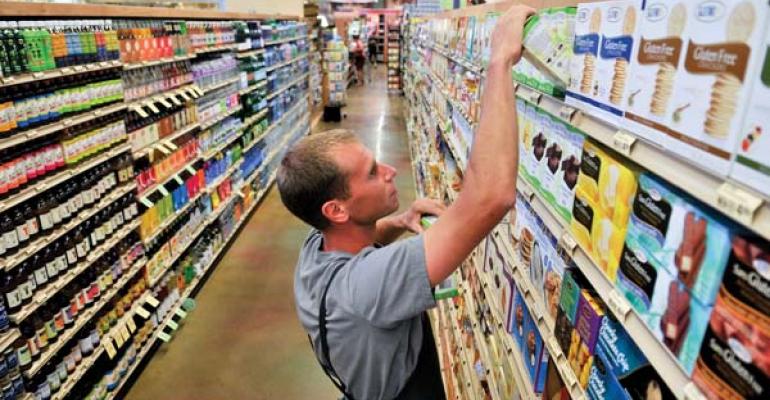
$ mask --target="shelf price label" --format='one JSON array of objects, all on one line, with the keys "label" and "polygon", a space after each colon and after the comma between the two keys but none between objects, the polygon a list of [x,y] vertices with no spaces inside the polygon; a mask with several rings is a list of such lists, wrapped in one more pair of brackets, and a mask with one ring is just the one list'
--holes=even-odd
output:
[{"label": "shelf price label", "polygon": [[173,95],[169,95],[167,98],[176,105],[178,106],[182,105],[182,103],[176,96],[172,94]]},{"label": "shelf price label", "polygon": [[177,94],[182,97],[184,101],[189,101],[192,99],[183,91],[179,91]]},{"label": "shelf price label", "polygon": [[608,306],[613,312],[620,322],[625,322],[631,310],[631,306],[616,289],[612,289],[609,294],[607,301]]},{"label": "shelf price label", "polygon": [[558,115],[563,119],[568,122],[571,122],[577,111],[575,108],[565,105],[563,105],[559,110]]},{"label": "shelf price label", "polygon": [[169,109],[173,108],[172,104],[168,102],[165,98],[159,97],[156,100],[162,105],[167,108]]},{"label": "shelf price label", "polygon": [[763,200],[741,189],[729,182],[726,182],[717,189],[717,208],[721,211],[733,218],[747,225],[752,225],[756,212],[762,204]]},{"label": "shelf price label", "polygon": [[565,231],[559,239],[559,245],[571,256],[573,255],[577,246],[577,242],[575,240],[569,232]]},{"label": "shelf price label", "polygon": [[117,351],[115,347],[112,339],[108,336],[106,336],[106,337],[102,339],[102,343],[107,354],[110,359],[115,359],[113,358],[117,355]]},{"label": "shelf price label", "polygon": [[136,314],[137,314],[141,317],[146,320],[150,318],[151,314],[145,309],[141,306],[138,306],[136,310]]},{"label": "shelf price label", "polygon": [[156,106],[155,105],[152,101],[149,101],[145,103],[145,106],[150,109],[153,113],[158,114],[160,113],[160,109]]},{"label": "shelf price label", "polygon": [[166,324],[167,326],[173,330],[177,330],[179,326],[176,322],[170,319]]},{"label": "shelf price label", "polygon": [[633,145],[636,143],[637,138],[631,134],[622,130],[618,130],[613,136],[612,145],[615,150],[619,152],[628,157],[630,157]]},{"label": "shelf price label", "polygon": [[130,333],[134,333],[135,332],[137,328],[132,316],[128,318],[126,322],[126,325]]},{"label": "shelf price label", "polygon": [[146,303],[148,304],[152,307],[157,307],[160,303],[160,301],[158,299],[151,295],[149,295],[146,299]]},{"label": "shelf price label", "polygon": [[164,342],[167,343],[171,340],[171,335],[168,334],[162,331],[160,331],[159,333],[158,331],[157,337]]},{"label": "shelf price label", "polygon": [[520,193],[528,200],[526,201],[532,201],[534,197],[534,192],[532,188],[527,184],[522,184],[520,188],[519,189]]}]

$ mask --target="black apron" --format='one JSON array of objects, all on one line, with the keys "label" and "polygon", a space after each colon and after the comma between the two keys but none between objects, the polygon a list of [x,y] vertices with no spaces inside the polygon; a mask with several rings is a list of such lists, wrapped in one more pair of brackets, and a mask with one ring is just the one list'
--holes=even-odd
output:
[{"label": "black apron", "polygon": [[[445,400],[446,397],[440,372],[440,366],[437,352],[428,315],[425,311],[421,316],[423,332],[423,338],[417,364],[403,389],[394,400]],[[319,333],[323,359],[318,356],[318,361],[335,386],[343,393],[345,400],[355,400],[342,380],[337,374],[330,362],[326,322],[326,299],[329,288],[334,278],[344,264],[336,266],[323,292],[320,303],[319,312]],[[308,336],[312,347],[312,339]]]}]

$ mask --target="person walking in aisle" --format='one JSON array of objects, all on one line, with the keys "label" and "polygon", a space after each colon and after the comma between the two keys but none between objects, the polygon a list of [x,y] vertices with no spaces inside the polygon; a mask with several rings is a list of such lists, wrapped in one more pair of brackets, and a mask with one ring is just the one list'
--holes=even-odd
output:
[{"label": "person walking in aisle", "polygon": [[[491,59],[487,71],[487,84],[482,98],[480,123],[476,133],[462,192],[454,203],[447,208],[434,200],[418,199],[403,214],[392,215],[399,207],[394,180],[396,169],[377,161],[349,130],[336,130],[305,137],[289,150],[278,169],[277,182],[281,199],[290,212],[313,227],[301,250],[295,273],[294,289],[297,312],[322,368],[348,400],[411,399],[445,399],[435,343],[426,310],[436,306],[432,288],[447,278],[491,231],[514,205],[518,164],[518,135],[514,91],[509,71],[520,58],[523,24],[534,9],[517,4],[500,18],[493,34]],[[432,227],[423,232],[419,222],[423,213],[440,216]],[[407,230],[418,234],[398,241]]]},{"label": "person walking in aisle", "polygon": [[350,46],[350,51],[355,69],[355,73],[356,81],[359,85],[364,86],[364,76],[363,72],[364,66],[366,59],[364,53],[364,45],[359,35],[354,35],[353,40]]},{"label": "person walking in aisle", "polygon": [[376,70],[377,64],[377,39],[373,36],[369,36],[367,46],[367,53],[369,64],[367,71],[367,75],[369,83],[373,82],[373,75]]}]

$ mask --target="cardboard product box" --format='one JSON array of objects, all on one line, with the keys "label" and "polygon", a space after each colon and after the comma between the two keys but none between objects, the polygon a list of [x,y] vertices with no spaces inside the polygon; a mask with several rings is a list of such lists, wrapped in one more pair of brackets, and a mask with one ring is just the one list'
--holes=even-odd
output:
[{"label": "cardboard product box", "polygon": [[[549,162],[552,157],[549,153],[558,150],[557,137],[555,122],[551,115],[535,105],[536,115],[536,125],[538,132],[543,134],[535,138],[539,141],[536,144],[543,146],[543,152],[542,159],[538,160],[537,168],[533,181],[533,186],[542,197],[544,193],[549,192],[549,187],[543,186],[551,182],[546,182],[547,176],[552,166]],[[541,148],[537,147],[538,155]],[[533,147],[535,144],[533,140]]]},{"label": "cardboard product box", "polygon": [[519,117],[523,126],[520,136],[521,140],[520,146],[524,151],[523,155],[520,159],[520,171],[524,178],[529,183],[536,189],[539,185],[539,176],[540,164],[545,163],[545,151],[546,147],[549,142],[549,136],[546,127],[542,125],[543,120],[539,116],[536,106],[524,101],[524,114],[519,113]]},{"label": "cardboard product box", "polygon": [[765,48],[762,66],[753,78],[753,84],[746,114],[742,125],[743,129],[739,133],[736,143],[735,159],[731,171],[731,177],[765,194],[770,196],[770,160],[767,156],[770,152],[770,28],[768,28],[764,44]]},{"label": "cardboard product box", "polygon": [[766,399],[770,388],[770,353],[767,349],[770,344],[770,242],[749,235],[734,235],[732,239],[730,260],[705,335],[692,379],[708,399]]},{"label": "cardboard product box", "polygon": [[571,231],[580,245],[602,269],[609,278],[614,281],[626,231],[628,220],[637,186],[638,169],[628,163],[623,163],[620,158],[587,139],[584,143],[576,191],[572,211]]},{"label": "cardboard product box", "polygon": [[532,245],[531,257],[529,265],[529,277],[533,287],[538,293],[541,299],[543,299],[546,311],[551,317],[555,319],[562,289],[562,277],[565,267],[564,261],[559,255],[556,237],[550,232],[542,220],[536,215],[534,215],[535,224],[533,227],[535,234],[535,240]]},{"label": "cardboard product box", "polygon": [[546,381],[542,397],[543,400],[568,400],[571,398],[568,390],[560,375],[555,363],[552,361],[548,363],[546,375]]},{"label": "cardboard product box", "polygon": [[524,27],[523,56],[533,65],[558,86],[565,87],[569,79],[569,66],[572,55],[572,42],[576,7],[543,8],[528,20]]},{"label": "cardboard product box", "polygon": [[570,347],[571,343],[572,333],[574,330],[574,326],[569,320],[565,311],[559,306],[557,314],[554,331],[554,334],[560,347],[564,354],[569,354]]},{"label": "cardboard product box", "polygon": [[513,267],[506,259],[503,255],[502,250],[499,246],[494,236],[490,236],[487,241],[485,258],[486,262],[486,267],[484,272],[489,280],[494,298],[493,300],[498,308],[503,313],[503,317],[507,317],[512,304],[513,294],[515,286],[513,279]]},{"label": "cardboard product box", "polygon": [[542,393],[545,383],[548,360],[548,355],[538,329],[534,321],[529,314],[524,325],[524,340],[522,348],[524,363],[534,390],[537,393]]},{"label": "cardboard product box", "polygon": [[[616,384],[622,389],[625,395],[632,399],[647,399],[653,393],[658,394],[660,399],[675,399],[674,395],[666,385],[655,369],[651,365],[620,323],[609,313],[602,321],[596,351],[596,356],[593,368],[599,368],[598,373],[604,383],[604,387],[611,388]],[[603,392],[610,395],[607,399],[620,398],[611,396],[617,392],[613,389]],[[615,382],[610,382],[605,377],[612,377]],[[597,390],[603,386],[597,386]]]},{"label": "cardboard product box", "polygon": [[524,301],[522,293],[518,291],[516,291],[512,305],[512,314],[511,323],[509,327],[509,331],[517,344],[519,349],[523,352],[525,335],[525,321],[531,319],[526,303]]},{"label": "cardboard product box", "polygon": [[749,105],[748,98],[750,84],[764,57],[764,37],[770,6],[763,0],[719,2],[707,0],[689,0],[681,2],[686,6],[686,19],[683,37],[687,42],[682,64],[676,74],[670,108],[661,126],[655,126],[667,136],[662,146],[686,159],[718,175],[726,175],[729,170],[731,154],[741,133],[743,116]]},{"label": "cardboard product box", "polygon": [[546,148],[545,153],[546,162],[541,164],[540,183],[540,189],[541,195],[552,207],[563,220],[570,221],[573,203],[580,167],[580,163],[585,137],[580,131],[556,118],[549,115],[551,139]]},{"label": "cardboard product box", "polygon": [[591,369],[594,361],[594,354],[582,340],[577,330],[573,330],[568,357],[568,361],[572,370],[573,370],[581,387],[585,389],[587,387]]},{"label": "cardboard product box", "polygon": [[583,99],[589,99],[593,94],[595,80],[600,77],[595,73],[601,39],[600,33],[602,28],[602,9],[599,3],[580,3],[577,7],[575,19],[573,49],[573,56],[570,62],[570,79],[566,99],[567,103],[582,105]]},{"label": "cardboard product box", "polygon": [[491,54],[491,42],[492,34],[498,18],[498,16],[494,15],[487,15],[484,20],[482,38],[481,36],[482,44],[481,64],[485,67],[489,64]]},{"label": "cardboard product box", "polygon": [[594,357],[594,361],[590,371],[586,394],[590,400],[631,400],[630,396],[624,389],[612,373],[608,365],[609,361],[599,352]]},{"label": "cardboard product box", "polygon": [[[639,184],[626,236],[626,244],[635,249],[642,249],[645,254],[642,258],[650,258],[650,265],[664,269],[671,275],[677,277],[704,305],[712,305],[728,260],[730,231],[728,227],[721,219],[717,219],[695,200],[647,174],[639,176]],[[628,273],[629,269],[625,269],[622,255],[620,272]],[[623,279],[631,278],[632,274],[628,274]],[[627,263],[625,267],[634,267]],[[642,286],[647,286],[649,282],[645,282]]]},{"label": "cardboard product box", "polygon": [[582,289],[577,311],[577,316],[575,324],[575,329],[587,347],[590,354],[594,354],[594,349],[599,338],[599,332],[602,321],[606,313],[604,305],[599,297],[592,293],[587,289]]},{"label": "cardboard product box", "polygon": [[572,267],[565,270],[562,281],[562,287],[559,304],[570,324],[574,326],[576,324],[577,316],[578,304],[580,301],[582,289],[589,287],[582,275],[577,268]]},{"label": "cardboard product box", "polygon": [[[638,16],[641,12],[642,0],[619,0],[595,3],[591,9],[586,8],[584,14],[578,9],[574,52],[584,51],[583,60],[572,60],[579,63],[576,68],[582,71],[582,75],[568,91],[567,98],[591,107],[592,114],[615,124],[622,119],[624,108],[623,101],[630,73]],[[600,39],[593,37],[594,32],[601,36],[595,56],[592,53],[595,45],[592,41]],[[581,36],[578,36],[578,25],[582,25]]]},{"label": "cardboard product box", "polygon": [[513,231],[512,235],[517,244],[518,254],[524,266],[529,266],[532,258],[532,251],[535,240],[535,228],[537,225],[537,218],[534,211],[526,200],[517,193],[517,199],[515,217],[513,224]]}]

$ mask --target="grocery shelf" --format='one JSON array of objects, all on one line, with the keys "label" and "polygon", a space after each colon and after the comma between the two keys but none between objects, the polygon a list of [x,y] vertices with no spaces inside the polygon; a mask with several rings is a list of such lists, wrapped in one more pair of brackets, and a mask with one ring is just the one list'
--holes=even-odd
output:
[{"label": "grocery shelf", "polygon": [[203,189],[204,192],[210,194],[214,192],[227,178],[229,178],[242,163],[243,161],[243,157],[230,166],[228,169]]},{"label": "grocery shelf", "polygon": [[519,176],[517,188],[530,202],[533,209],[540,217],[554,236],[559,239],[560,246],[572,257],[573,261],[581,271],[639,348],[678,399],[691,398],[685,396],[685,392],[695,389],[689,377],[681,367],[676,358],[652,333],[638,314],[632,310],[631,306],[616,289],[614,285],[581,247],[577,245],[568,225],[560,219],[547,203],[543,201],[523,178]]},{"label": "grocery shelf", "polygon": [[0,140],[0,150],[6,149],[14,146],[22,144],[28,141],[49,135],[66,128],[86,122],[110,114],[121,111],[126,109],[126,105],[122,100],[114,102],[109,105],[103,106],[66,117],[61,120],[48,124],[7,135]]},{"label": "grocery shelf", "polygon": [[240,95],[244,95],[249,93],[259,88],[266,86],[266,80],[262,79],[264,80],[261,80],[257,83],[249,86],[240,90],[239,93]]},{"label": "grocery shelf", "polygon": [[177,177],[180,172],[188,168],[190,168],[197,162],[201,159],[201,156],[199,155],[186,163],[186,164],[180,167],[159,182],[137,193],[137,198],[146,197],[146,196]]},{"label": "grocery shelf", "polygon": [[67,67],[58,68],[45,71],[33,72],[5,77],[0,77],[0,88],[37,81],[73,75],[89,72],[117,68],[123,66],[123,63],[119,60],[106,61],[79,65]]},{"label": "grocery shelf", "polygon": [[[61,400],[66,398],[71,391],[99,358],[104,351],[104,347],[101,342],[107,335],[103,335],[100,339],[100,344],[94,348],[93,354],[83,358],[74,371],[62,385],[56,393],[51,396],[51,400]],[[116,289],[104,298],[104,299],[111,298],[116,292],[120,290],[139,272],[143,270],[146,264],[147,260],[143,258],[136,262],[128,271],[124,273],[118,281],[113,286],[110,290]],[[102,303],[99,307],[103,307]]]},{"label": "grocery shelf", "polygon": [[145,246],[149,246],[152,242],[170,226],[174,223],[179,216],[182,215],[194,205],[195,205],[197,201],[206,191],[201,189],[194,197],[190,198],[188,202],[180,209],[175,211],[173,215],[169,217],[160,224],[147,238],[143,238],[142,240]]},{"label": "grocery shelf", "polygon": [[481,74],[484,69],[477,64],[463,57],[458,56],[454,55],[452,51],[448,49],[430,42],[421,43],[422,47],[429,48],[433,50],[437,53],[450,60],[477,74]]},{"label": "grocery shelf", "polygon": [[142,68],[160,65],[176,62],[188,60],[195,58],[195,54],[187,54],[189,55],[184,55],[162,58],[157,60],[147,61],[143,61],[132,63],[124,63],[123,66],[124,70],[129,70]]},{"label": "grocery shelf", "polygon": [[264,189],[258,195],[251,206],[247,210],[243,212],[242,217],[233,229],[231,233],[223,242],[212,258],[212,262],[204,268],[202,274],[195,277],[180,295],[179,301],[170,308],[168,313],[158,325],[159,329],[155,331],[137,354],[136,359],[132,365],[128,370],[120,383],[113,391],[108,394],[107,399],[112,399],[116,398],[130,378],[150,351],[158,338],[158,334],[168,323],[175,314],[175,310],[179,308],[184,301],[196,290],[198,285],[202,282],[204,277],[218,261],[223,251],[228,248],[229,242],[236,237],[242,225],[246,223],[249,219],[251,214],[258,205],[271,186],[275,179],[274,174]]},{"label": "grocery shelf", "polygon": [[309,73],[305,73],[300,76],[300,77],[286,85],[276,91],[275,91],[267,96],[267,100],[269,100],[273,98],[282,93],[288,89],[298,84],[303,80],[308,78],[309,77]]},{"label": "grocery shelf", "polygon": [[[243,149],[244,152],[254,146],[261,138],[265,137],[280,125],[290,116],[294,114],[301,106],[306,104],[302,102],[299,102],[290,109],[283,114],[277,121],[273,121],[265,131],[257,137],[255,137],[253,141]],[[263,112],[267,113],[267,109]]]},{"label": "grocery shelf", "polygon": [[206,87],[200,88],[204,93],[205,94],[238,82],[241,80],[240,73],[236,76],[232,78],[227,79],[223,81]]},{"label": "grocery shelf", "polygon": [[[490,351],[487,345],[484,334],[480,330],[480,323],[475,313],[470,311],[471,307],[476,302],[472,299],[472,295],[467,287],[467,282],[463,281],[458,286],[459,291],[465,302],[468,315],[472,324],[473,335],[473,340],[476,344],[476,348],[479,352],[481,358],[485,369],[483,372],[489,382],[490,392],[499,392],[499,385],[495,376],[492,370],[496,365],[490,355]],[[477,374],[480,372],[476,370]],[[470,294],[471,298],[468,297]]]},{"label": "grocery shelf", "polygon": [[203,160],[208,160],[214,157],[221,152],[225,150],[232,144],[236,141],[243,136],[243,127],[238,128],[236,133],[232,134],[232,136],[224,141],[224,142],[209,150],[200,157]]},{"label": "grocery shelf", "polygon": [[221,45],[213,47],[202,48],[194,49],[195,54],[202,54],[222,51],[237,50],[239,43],[233,43],[231,44]]},{"label": "grocery shelf", "polygon": [[282,62],[278,64],[264,68],[266,72],[269,73],[277,69],[293,64],[293,63],[301,60],[308,57],[308,54],[305,54],[298,56],[288,61]]},{"label": "grocery shelf", "polygon": [[180,129],[168,136],[161,138],[158,140],[133,151],[132,154],[134,159],[138,159],[147,156],[152,150],[155,146],[160,145],[164,142],[170,142],[195,130],[200,128],[200,124],[196,122]]},{"label": "grocery shelf", "polygon": [[446,328],[451,331],[456,343],[459,347],[460,361],[462,365],[460,366],[464,374],[466,384],[470,393],[470,399],[479,400],[476,395],[477,391],[478,379],[471,379],[474,372],[474,365],[467,353],[467,347],[462,344],[466,343],[462,339],[462,334],[459,330],[458,324],[460,320],[457,315],[456,306],[452,303],[447,305],[449,312],[450,320]]},{"label": "grocery shelf", "polygon": [[256,114],[250,116],[245,119],[243,124],[244,128],[246,128],[252,125],[260,120],[268,114],[268,110],[267,107],[266,107]]},{"label": "grocery shelf", "polygon": [[263,47],[258,49],[251,49],[246,51],[242,51],[237,54],[236,55],[237,58],[244,58],[257,55],[262,54],[266,51]]},{"label": "grocery shelf", "polygon": [[[23,371],[24,376],[28,378],[34,377],[69,341],[86,325],[90,322],[93,317],[98,314],[101,310],[121,288],[117,285],[113,285],[106,294],[101,294],[98,302],[97,302],[90,307],[79,313],[73,326],[57,337],[56,342],[50,343],[48,347],[40,353],[40,358],[35,361],[26,371]],[[121,229],[118,234],[100,246],[100,251],[89,254],[89,264],[96,260],[107,251],[111,249],[130,232],[138,226],[138,220]],[[76,276],[76,274],[72,274],[70,280]]]},{"label": "grocery shelf", "polygon": [[175,255],[167,262],[165,266],[160,272],[153,276],[148,276],[148,286],[151,288],[156,286],[159,281],[170,267],[174,265],[179,258],[189,247],[205,229],[209,224],[209,223],[205,218],[199,226],[193,233],[188,236],[188,242],[180,248],[175,250]]},{"label": "grocery shelf", "polygon": [[628,133],[625,127],[614,126],[590,115],[590,111],[581,110],[567,105],[563,100],[538,92],[523,85],[518,85],[516,91],[517,96],[536,105],[567,123],[579,129],[590,137],[622,154],[627,158],[712,207],[720,211],[766,239],[770,239],[770,201],[760,193],[723,177],[717,176],[690,163],[680,156],[670,153],[653,143],[637,138],[632,132]]},{"label": "grocery shelf", "polygon": [[276,45],[286,43],[293,41],[301,40],[307,38],[307,36],[305,35],[301,35],[290,38],[287,38],[270,41],[265,41],[264,44],[265,47],[268,46]]},{"label": "grocery shelf", "polygon": [[20,336],[20,331],[15,328],[10,328],[7,332],[0,334],[0,351],[4,351],[7,347],[13,344]]},{"label": "grocery shelf", "polygon": [[131,146],[124,141],[123,144],[98,154],[72,168],[65,169],[61,171],[36,182],[22,190],[17,194],[8,199],[5,199],[0,205],[0,212],[6,211],[19,204],[84,172],[122,153],[130,150]]},{"label": "grocery shelf", "polygon": [[208,121],[201,123],[201,130],[207,129],[221,122],[228,117],[242,110],[242,106],[240,105]]},{"label": "grocery shelf", "polygon": [[163,102],[170,105],[166,100],[171,96],[183,91],[188,91],[194,88],[196,86],[191,82],[185,82],[178,86],[160,92],[154,93],[138,98],[130,100],[124,100],[127,108],[130,110],[134,110],[138,107],[146,107],[150,108],[152,112],[157,113],[152,109],[150,105],[156,103],[163,104]]}]

